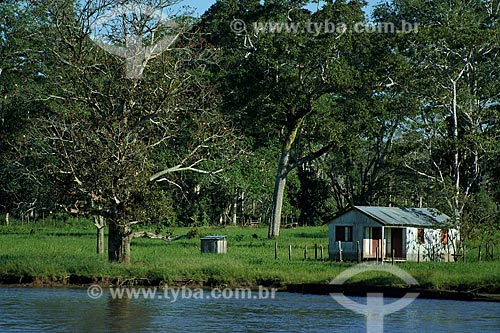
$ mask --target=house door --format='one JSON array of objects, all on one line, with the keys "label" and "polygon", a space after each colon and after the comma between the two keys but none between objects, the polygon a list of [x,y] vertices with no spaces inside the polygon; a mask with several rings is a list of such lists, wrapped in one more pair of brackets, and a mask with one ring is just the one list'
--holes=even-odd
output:
[{"label": "house door", "polygon": [[399,228],[391,228],[391,254],[389,255],[392,255],[392,250],[396,251],[395,252],[395,257],[399,258],[403,258],[403,230],[405,229]]},{"label": "house door", "polygon": [[376,254],[377,248],[379,252],[379,258],[383,257],[382,256],[382,249],[381,245],[382,233],[382,228],[372,228],[372,241],[373,245],[372,245],[374,257]]}]

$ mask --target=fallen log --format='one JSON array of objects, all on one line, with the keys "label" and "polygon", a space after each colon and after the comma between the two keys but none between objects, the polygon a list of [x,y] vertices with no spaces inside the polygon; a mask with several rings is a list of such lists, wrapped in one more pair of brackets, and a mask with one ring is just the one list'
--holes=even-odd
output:
[{"label": "fallen log", "polygon": [[156,234],[146,231],[139,231],[141,232],[136,232],[131,235],[131,239],[137,238],[141,238],[158,239],[168,242],[176,241],[176,240],[189,238],[189,234],[177,236],[163,235]]}]

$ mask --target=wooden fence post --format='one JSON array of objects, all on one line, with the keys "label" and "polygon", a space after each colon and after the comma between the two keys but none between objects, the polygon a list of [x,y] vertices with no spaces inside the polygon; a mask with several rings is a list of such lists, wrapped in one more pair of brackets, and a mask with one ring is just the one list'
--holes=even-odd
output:
[{"label": "wooden fence post", "polygon": [[320,257],[322,261],[323,259],[323,251],[324,253],[323,245],[321,245],[320,248]]},{"label": "wooden fence post", "polygon": [[275,242],[275,246],[274,250],[275,256],[275,260],[279,259],[278,258],[278,246],[277,242]]},{"label": "wooden fence post", "polygon": [[395,257],[395,249],[392,249],[392,265],[394,265]]},{"label": "wooden fence post", "polygon": [[420,254],[421,246],[423,245],[419,244],[418,246],[417,253],[417,263],[420,263]]},{"label": "wooden fence post", "polygon": [[481,244],[479,245],[478,254],[478,262],[482,261],[481,260]]},{"label": "wooden fence post", "polygon": [[357,260],[359,264],[361,262],[361,258],[360,245],[359,241],[356,241],[356,246]]},{"label": "wooden fence post", "polygon": [[305,245],[304,252],[304,260],[307,260],[307,245]]},{"label": "wooden fence post", "polygon": [[318,246],[316,243],[314,246],[314,255],[316,261],[318,258]]},{"label": "wooden fence post", "polygon": [[288,252],[289,256],[289,260],[291,260],[292,256],[292,247],[293,246],[289,245],[289,252],[288,250],[289,254]]}]

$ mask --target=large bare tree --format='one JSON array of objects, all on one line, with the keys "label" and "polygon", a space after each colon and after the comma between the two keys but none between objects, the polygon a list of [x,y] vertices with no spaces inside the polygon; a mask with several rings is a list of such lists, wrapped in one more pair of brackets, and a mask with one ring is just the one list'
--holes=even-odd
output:
[{"label": "large bare tree", "polygon": [[[175,16],[170,12],[172,1],[141,1],[137,3],[118,1],[61,1],[38,1],[34,6],[40,12],[41,31],[50,41],[50,48],[39,50],[46,55],[47,71],[40,74],[42,107],[33,118],[28,143],[37,158],[44,163],[43,171],[65,190],[64,196],[67,209],[77,213],[92,214],[106,219],[109,228],[108,255],[110,261],[130,262],[130,243],[133,238],[152,235],[135,230],[136,225],[159,217],[169,208],[163,184],[170,184],[169,173],[186,171],[213,174],[223,170],[217,164],[232,146],[230,126],[215,109],[217,102],[210,86],[203,77],[204,68],[212,64],[214,57],[201,43],[186,16]],[[102,229],[102,219],[98,217],[96,225]],[[164,17],[165,13],[171,13],[169,20]]]}]

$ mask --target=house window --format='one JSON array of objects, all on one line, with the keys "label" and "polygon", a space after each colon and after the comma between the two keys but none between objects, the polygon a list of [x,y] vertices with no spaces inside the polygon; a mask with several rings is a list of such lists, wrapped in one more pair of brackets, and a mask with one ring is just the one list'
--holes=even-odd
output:
[{"label": "house window", "polygon": [[425,233],[423,228],[418,228],[417,231],[417,238],[418,244],[424,244],[425,242]]},{"label": "house window", "polygon": [[441,232],[441,244],[446,245],[448,244],[449,238],[448,230],[446,229],[442,229]]},{"label": "house window", "polygon": [[348,242],[352,242],[353,240],[353,227],[351,226],[336,226],[335,233],[336,237],[335,240],[337,241]]}]

